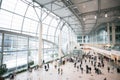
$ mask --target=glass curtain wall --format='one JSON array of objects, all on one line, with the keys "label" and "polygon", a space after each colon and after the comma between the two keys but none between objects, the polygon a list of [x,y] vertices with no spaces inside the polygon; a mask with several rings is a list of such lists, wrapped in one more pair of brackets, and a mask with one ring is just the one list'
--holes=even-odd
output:
[{"label": "glass curtain wall", "polygon": [[55,45],[51,43],[44,41],[44,46],[43,53],[44,53],[43,57],[45,61],[45,62],[53,60],[58,58],[58,49],[53,47],[55,46]]},{"label": "glass curtain wall", "polygon": [[[7,68],[12,69],[16,67],[25,66],[26,66],[27,63],[34,61],[34,64],[37,64],[38,58],[37,60],[38,50],[38,39],[29,37],[30,36],[38,37],[39,33],[40,23],[40,19],[42,22],[42,38],[46,40],[45,44],[44,45],[44,55],[48,56],[49,60],[51,60],[55,58],[57,58],[58,50],[58,43],[59,39],[58,39],[61,27],[63,27],[62,32],[62,34],[65,36],[62,36],[62,44],[66,44],[67,45],[62,45],[67,48],[68,36],[68,27],[69,27],[65,21],[60,19],[60,18],[43,8],[41,12],[41,8],[37,3],[33,3],[32,0],[2,0],[2,2],[0,12],[0,30],[3,30],[7,32],[8,31],[16,33],[14,34],[5,33],[4,35],[3,60],[3,64],[7,64]],[[2,34],[0,34],[0,53],[1,55],[2,36]],[[29,36],[22,36],[15,34],[17,33],[27,35]],[[75,34],[74,34],[71,29],[72,34],[75,38]],[[76,42],[72,36],[71,40],[73,40]],[[63,49],[64,53],[66,53],[65,49],[64,51]],[[2,60],[2,57],[0,57],[0,60]],[[66,23],[65,24],[65,25],[62,24]],[[42,13],[42,17],[41,15]],[[21,60],[23,61],[20,61]]]},{"label": "glass curtain wall", "polygon": [[3,64],[6,64],[6,67],[10,70],[15,70],[16,68],[18,69],[23,67],[27,67],[28,62],[29,64],[34,62],[34,66],[37,62],[37,54],[38,48],[37,43],[38,45],[38,40],[33,38],[31,39],[32,38],[16,35],[8,34],[4,34],[4,42],[3,57]]},{"label": "glass curtain wall", "polygon": [[62,52],[65,54],[67,54],[68,50],[68,45],[69,41],[68,43],[69,39],[68,41],[69,35],[68,37],[69,32],[68,34],[69,29],[68,29],[67,25],[65,25],[62,30]]},{"label": "glass curtain wall", "polygon": [[11,0],[2,0],[2,3],[0,13],[0,29],[1,29],[14,32],[26,34],[34,36],[37,36],[38,32],[37,30],[38,30],[39,23],[39,19],[36,14],[35,11],[36,10],[39,16],[40,14],[40,7],[34,8],[30,5],[29,5],[22,0],[12,0],[12,3]]}]

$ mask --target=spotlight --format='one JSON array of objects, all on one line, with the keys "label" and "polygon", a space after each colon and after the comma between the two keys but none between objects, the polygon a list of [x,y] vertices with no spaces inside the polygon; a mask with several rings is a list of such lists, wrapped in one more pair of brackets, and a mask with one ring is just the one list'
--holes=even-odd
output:
[{"label": "spotlight", "polygon": [[97,19],[97,16],[95,14],[94,18]]},{"label": "spotlight", "polygon": [[105,13],[105,17],[108,17],[107,13]]},{"label": "spotlight", "polygon": [[84,21],[87,19],[83,18],[83,22]]}]

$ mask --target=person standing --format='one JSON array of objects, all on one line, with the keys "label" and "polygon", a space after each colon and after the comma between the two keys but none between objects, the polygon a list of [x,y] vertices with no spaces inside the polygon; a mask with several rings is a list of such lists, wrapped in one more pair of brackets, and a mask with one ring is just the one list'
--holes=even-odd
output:
[{"label": "person standing", "polygon": [[81,72],[83,75],[83,68],[81,66],[80,70],[81,68]]},{"label": "person standing", "polygon": [[77,72],[79,69],[79,65],[77,65]]},{"label": "person standing", "polygon": [[108,69],[108,74],[110,71],[110,67],[106,68]]},{"label": "person standing", "polygon": [[105,77],[104,80],[107,80]]},{"label": "person standing", "polygon": [[60,68],[58,68],[58,74],[60,74]]},{"label": "person standing", "polygon": [[47,66],[49,70],[49,63],[47,63]]},{"label": "person standing", "polygon": [[61,67],[61,76],[63,73],[63,69]]}]

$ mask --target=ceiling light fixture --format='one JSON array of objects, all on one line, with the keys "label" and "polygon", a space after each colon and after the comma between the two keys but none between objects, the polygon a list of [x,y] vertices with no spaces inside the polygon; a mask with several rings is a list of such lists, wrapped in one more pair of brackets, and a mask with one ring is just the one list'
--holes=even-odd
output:
[{"label": "ceiling light fixture", "polygon": [[94,18],[97,19],[97,16],[95,14]]},{"label": "ceiling light fixture", "polygon": [[74,9],[78,8],[76,7],[76,6],[72,8]]},{"label": "ceiling light fixture", "polygon": [[105,13],[105,17],[108,17],[107,13]]},{"label": "ceiling light fixture", "polygon": [[83,22],[84,21],[87,19],[83,18]]}]

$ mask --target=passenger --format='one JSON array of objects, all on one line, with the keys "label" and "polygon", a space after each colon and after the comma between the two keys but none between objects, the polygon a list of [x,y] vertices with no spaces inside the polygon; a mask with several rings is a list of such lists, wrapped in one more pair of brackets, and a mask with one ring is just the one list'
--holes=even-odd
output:
[{"label": "passenger", "polygon": [[47,65],[46,64],[44,65],[45,71],[47,71]]},{"label": "passenger", "polygon": [[49,70],[49,63],[47,63],[47,66]]},{"label": "passenger", "polygon": [[79,70],[79,66],[77,66],[77,72]]},{"label": "passenger", "polygon": [[58,74],[60,74],[60,68],[58,68]]},{"label": "passenger", "polygon": [[0,77],[0,80],[4,80],[4,78],[2,77]]},{"label": "passenger", "polygon": [[105,77],[104,80],[107,80]]},{"label": "passenger", "polygon": [[76,61],[74,64],[74,69],[76,66]]},{"label": "passenger", "polygon": [[81,66],[80,70],[81,68],[81,72],[83,75],[83,68]]},{"label": "passenger", "polygon": [[61,76],[63,73],[63,69],[61,67]]},{"label": "passenger", "polygon": [[110,71],[110,67],[108,67],[108,74]]}]

